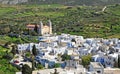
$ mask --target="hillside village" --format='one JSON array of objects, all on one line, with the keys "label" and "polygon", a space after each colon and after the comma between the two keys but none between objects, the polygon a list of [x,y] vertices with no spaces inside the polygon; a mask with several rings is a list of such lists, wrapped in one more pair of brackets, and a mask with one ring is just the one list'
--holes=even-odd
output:
[{"label": "hillside village", "polygon": [[[120,74],[120,20],[120,16],[119,11],[120,7],[119,0],[113,1],[115,0],[102,0],[96,1],[98,0],[92,1],[79,0],[73,1],[75,0],[66,0],[64,3],[64,0],[58,0],[60,1],[52,0],[35,0],[37,1],[31,0],[0,0],[1,5],[0,6],[0,17],[1,15],[0,25],[0,74]],[[110,4],[116,4],[114,5],[108,5]],[[84,3],[80,2],[79,1],[84,1],[82,2]],[[19,5],[14,5],[14,4],[18,4]],[[55,1],[55,4],[51,4],[54,3]],[[83,6],[78,6],[81,5]]]},{"label": "hillside village", "polygon": [[[30,68],[33,68],[33,63],[31,63],[31,59],[34,60],[34,64],[41,64],[44,68],[44,69],[39,70],[38,68],[37,70],[37,65],[35,65],[34,69],[33,74],[50,74],[54,72],[54,68],[59,74],[119,74],[120,70],[116,67],[120,67],[119,62],[120,54],[119,56],[120,48],[120,40],[116,38],[109,39],[97,38],[85,38],[82,36],[72,35],[68,34],[64,34],[64,33],[60,35],[49,33],[51,34],[45,34],[46,30],[43,35],[38,37],[39,42],[37,43],[30,43],[18,44],[17,47],[17,52],[15,55],[16,58],[13,58],[10,62],[10,63],[19,67],[21,67],[26,64],[29,65]],[[16,74],[21,74],[20,72],[16,72]],[[44,31],[43,29],[42,31]],[[29,52],[29,56],[28,54]],[[52,24],[51,25],[52,27]]]}]

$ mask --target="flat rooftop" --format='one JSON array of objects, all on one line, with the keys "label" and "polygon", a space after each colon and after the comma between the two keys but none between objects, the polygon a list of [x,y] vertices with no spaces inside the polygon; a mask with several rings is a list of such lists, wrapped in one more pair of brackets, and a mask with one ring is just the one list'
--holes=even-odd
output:
[{"label": "flat rooftop", "polygon": [[[75,74],[73,73],[77,74],[81,74],[79,73],[85,74],[86,71],[83,70],[83,68],[76,70],[78,69],[72,69],[68,70],[60,68],[55,68],[58,70],[56,71],[60,73],[58,74]],[[36,70],[31,73],[33,74],[49,74],[54,72],[56,70],[54,69],[45,69],[41,70]],[[20,72],[16,72],[16,74],[23,74]]]},{"label": "flat rooftop", "polygon": [[93,67],[94,68],[105,68],[102,66],[103,65],[98,62],[90,62],[90,63]]},{"label": "flat rooftop", "polygon": [[105,68],[104,70],[104,74],[120,74],[120,69],[116,68]]}]

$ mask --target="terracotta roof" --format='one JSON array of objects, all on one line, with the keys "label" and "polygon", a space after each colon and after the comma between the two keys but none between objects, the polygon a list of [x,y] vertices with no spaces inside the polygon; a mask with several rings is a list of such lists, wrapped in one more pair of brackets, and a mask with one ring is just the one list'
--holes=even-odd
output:
[{"label": "terracotta roof", "polygon": [[[28,24],[27,27],[35,27],[35,24]],[[40,26],[38,25],[37,25],[38,27]]]},{"label": "terracotta roof", "polygon": [[[26,27],[29,29],[34,29],[35,28],[35,24],[28,24]],[[37,25],[38,27],[40,26],[38,25]]]}]

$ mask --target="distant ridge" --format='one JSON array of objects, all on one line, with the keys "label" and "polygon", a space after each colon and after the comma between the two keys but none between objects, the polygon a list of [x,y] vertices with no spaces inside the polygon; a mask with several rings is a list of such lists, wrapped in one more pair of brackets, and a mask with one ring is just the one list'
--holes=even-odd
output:
[{"label": "distant ridge", "polygon": [[9,5],[16,4],[20,4],[30,2],[27,0],[0,0],[0,3],[3,4],[11,4]]},{"label": "distant ridge", "polygon": [[103,5],[116,4],[120,3],[120,0],[0,0],[0,3],[3,4],[57,4],[70,5]]}]

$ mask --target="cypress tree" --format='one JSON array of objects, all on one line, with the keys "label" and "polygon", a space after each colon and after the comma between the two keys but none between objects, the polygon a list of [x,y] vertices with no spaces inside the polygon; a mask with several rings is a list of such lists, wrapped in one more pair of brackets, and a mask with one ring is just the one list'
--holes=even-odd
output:
[{"label": "cypress tree", "polygon": [[32,52],[32,53],[35,57],[37,54],[37,50],[35,45],[33,45]]},{"label": "cypress tree", "polygon": [[26,63],[24,66],[23,64],[22,70],[22,74],[32,74],[32,70]]},{"label": "cypress tree", "polygon": [[38,35],[38,26],[36,25],[35,25],[34,30]]}]

